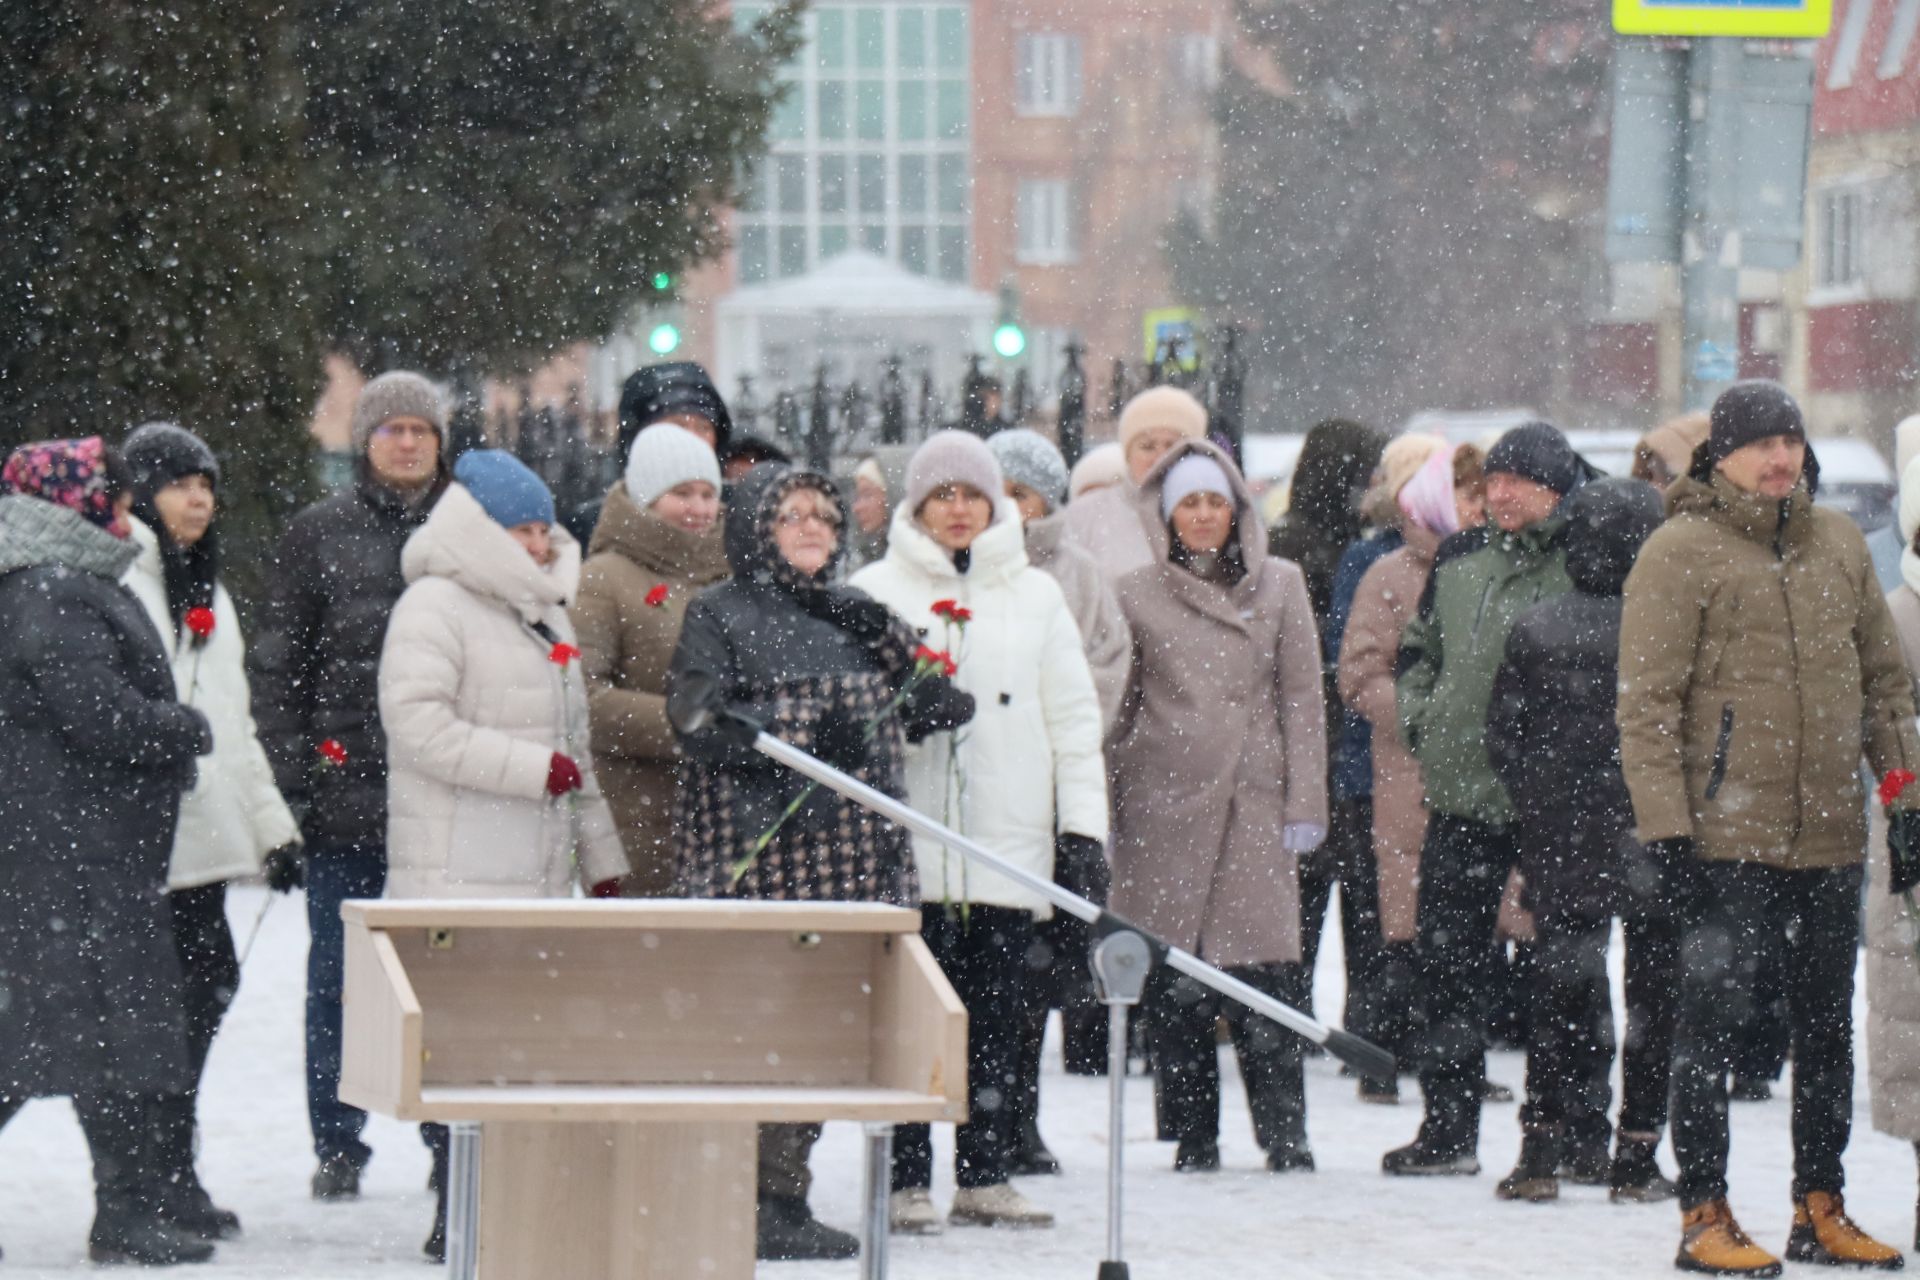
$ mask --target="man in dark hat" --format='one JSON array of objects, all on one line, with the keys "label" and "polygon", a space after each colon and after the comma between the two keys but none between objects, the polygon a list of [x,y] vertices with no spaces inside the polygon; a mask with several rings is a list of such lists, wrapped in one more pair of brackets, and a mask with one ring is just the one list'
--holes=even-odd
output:
[{"label": "man in dark hat", "polygon": [[663,422],[679,426],[702,438],[719,456],[725,456],[733,430],[732,418],[719,392],[705,368],[696,362],[670,362],[644,367],[632,374],[624,385],[619,406],[619,456],[623,465],[634,440],[644,428]]},{"label": "man in dark hat", "polygon": [[1486,1016],[1495,969],[1494,931],[1503,892],[1517,858],[1513,805],[1490,759],[1485,736],[1490,697],[1510,629],[1521,613],[1541,600],[1570,590],[1557,511],[1563,498],[1596,473],[1555,427],[1538,421],[1513,429],[1490,450],[1485,465],[1489,525],[1461,531],[1440,546],[1417,616],[1405,631],[1399,656],[1398,711],[1404,738],[1422,766],[1430,817],[1421,857],[1416,956],[1428,1029],[1419,1068],[1426,1109],[1417,1139],[1383,1157],[1383,1171],[1395,1175],[1478,1174],[1477,1148],[1485,1073]]},{"label": "man in dark hat", "polygon": [[1862,535],[1847,516],[1812,505],[1818,477],[1798,404],[1775,383],[1745,381],[1726,390],[1711,408],[1709,436],[1667,495],[1671,519],[1648,541],[1626,585],[1620,644],[1620,754],[1638,828],[1682,931],[1682,974],[1672,1085],[1672,1139],[1679,1166],[1683,1233],[1676,1266],[1723,1275],[1779,1275],[1781,1262],[1742,1232],[1728,1204],[1728,1074],[1742,1026],[1752,1013],[1765,951],[1784,945],[1793,1050],[1794,1216],[1785,1254],[1794,1261],[1892,1270],[1902,1255],[1859,1230],[1844,1212],[1842,1163],[1853,1109],[1853,991],[1868,800],[1857,767],[1863,754],[1879,778],[1893,830],[1912,838],[1920,787],[1904,785],[1920,765],[1911,680]]}]

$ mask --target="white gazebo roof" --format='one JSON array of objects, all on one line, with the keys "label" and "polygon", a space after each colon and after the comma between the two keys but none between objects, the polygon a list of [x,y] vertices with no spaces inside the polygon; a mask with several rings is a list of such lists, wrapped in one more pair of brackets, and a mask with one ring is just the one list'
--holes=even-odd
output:
[{"label": "white gazebo roof", "polygon": [[917,275],[882,257],[856,249],[831,258],[809,274],[766,285],[741,286],[717,301],[716,311],[722,316],[819,315],[823,313],[847,313],[870,316],[944,316],[991,320],[997,302],[990,293]]}]

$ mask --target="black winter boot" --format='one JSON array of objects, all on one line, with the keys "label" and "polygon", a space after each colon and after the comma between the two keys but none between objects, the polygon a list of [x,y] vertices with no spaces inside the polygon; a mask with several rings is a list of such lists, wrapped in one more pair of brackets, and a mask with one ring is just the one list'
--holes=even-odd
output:
[{"label": "black winter boot", "polygon": [[139,1197],[114,1196],[100,1198],[89,1238],[89,1259],[95,1263],[163,1266],[210,1261],[215,1251],[212,1244],[185,1235],[162,1221]]},{"label": "black winter boot", "polygon": [[1026,1118],[1019,1127],[1010,1161],[1010,1172],[1015,1175],[1028,1176],[1055,1175],[1061,1172],[1058,1160],[1048,1148],[1037,1127],[1037,1122]]},{"label": "black winter boot", "polygon": [[859,1253],[859,1242],[854,1236],[830,1227],[817,1220],[804,1200],[785,1196],[763,1196],[758,1200],[756,1256],[760,1261],[841,1260],[856,1258]]},{"label": "black winter boot", "polygon": [[103,1093],[76,1096],[73,1101],[93,1159],[97,1210],[89,1237],[89,1259],[100,1264],[170,1265],[208,1261],[214,1253],[213,1246],[170,1227],[157,1213],[163,1179],[156,1158],[145,1098],[135,1095]]},{"label": "black winter boot", "polygon": [[1622,1134],[1617,1142],[1608,1180],[1610,1200],[1616,1203],[1649,1203],[1673,1199],[1677,1193],[1676,1185],[1661,1172],[1656,1159],[1657,1138],[1632,1137]]},{"label": "black winter boot", "polygon": [[1513,1170],[1496,1185],[1496,1196],[1501,1200],[1539,1203],[1556,1200],[1559,1194],[1559,1184],[1556,1172],[1560,1148],[1559,1135],[1550,1129],[1540,1129],[1525,1134],[1518,1162]]},{"label": "black winter boot", "polygon": [[1217,1139],[1209,1137],[1194,1137],[1179,1139],[1174,1166],[1175,1172],[1200,1173],[1217,1172],[1221,1167]]},{"label": "black winter boot", "polygon": [[237,1215],[214,1204],[198,1177],[194,1159],[195,1135],[194,1098],[189,1095],[170,1095],[149,1101],[148,1114],[156,1162],[162,1180],[155,1206],[158,1216],[184,1234],[211,1242],[238,1237],[242,1227]]}]

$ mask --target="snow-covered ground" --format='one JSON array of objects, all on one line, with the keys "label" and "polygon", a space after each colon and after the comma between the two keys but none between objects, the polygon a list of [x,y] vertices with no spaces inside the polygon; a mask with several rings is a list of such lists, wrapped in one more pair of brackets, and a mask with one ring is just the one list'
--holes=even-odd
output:
[{"label": "snow-covered ground", "polygon": [[[1222,1146],[1226,1171],[1209,1177],[1171,1173],[1172,1146],[1152,1141],[1149,1082],[1130,1080],[1128,1115],[1128,1259],[1140,1280],[1207,1275],[1327,1277],[1607,1277],[1670,1274],[1678,1222],[1674,1206],[1613,1206],[1601,1190],[1571,1187],[1556,1205],[1522,1206],[1497,1203],[1492,1186],[1518,1150],[1517,1108],[1489,1106],[1477,1179],[1387,1180],[1377,1170],[1381,1152],[1410,1138],[1419,1117],[1413,1089],[1398,1109],[1362,1105],[1331,1061],[1309,1062],[1309,1123],[1319,1171],[1278,1177],[1263,1172],[1236,1077],[1229,1066]],[[242,1215],[245,1238],[221,1246],[212,1268],[233,1276],[332,1278],[429,1275],[418,1251],[431,1215],[426,1155],[412,1127],[375,1116],[368,1135],[377,1152],[358,1202],[319,1206],[306,1193],[312,1168],[302,1086],[302,998],[306,935],[303,904],[298,897],[274,903],[209,1068],[202,1170],[217,1199]],[[1050,1049],[1042,1126],[1067,1170],[1063,1177],[1023,1180],[1024,1189],[1061,1219],[1057,1230],[1025,1233],[961,1229],[931,1239],[895,1240],[893,1274],[905,1280],[1034,1280],[1093,1275],[1104,1250],[1105,1080],[1064,1077]],[[0,1277],[51,1277],[82,1269],[92,1199],[84,1143],[65,1101],[32,1103],[0,1136]],[[1788,1105],[1779,1099],[1734,1108],[1732,1199],[1745,1225],[1762,1243],[1782,1248],[1790,1216]],[[1870,1130],[1864,1073],[1856,1090],[1856,1126],[1848,1160],[1850,1209],[1867,1228],[1909,1245],[1914,1233],[1915,1160],[1909,1147]],[[816,1153],[816,1209],[827,1221],[853,1228],[859,1205],[858,1131],[834,1124]],[[762,1264],[760,1275],[781,1280],[853,1280],[858,1264]],[[242,938],[265,900],[263,890],[234,892],[230,910]],[[1318,985],[1321,1008],[1338,1009],[1337,929]],[[937,1201],[951,1197],[949,1134],[939,1144]],[[1518,1054],[1496,1054],[1492,1074],[1517,1086],[1522,1072]]]}]

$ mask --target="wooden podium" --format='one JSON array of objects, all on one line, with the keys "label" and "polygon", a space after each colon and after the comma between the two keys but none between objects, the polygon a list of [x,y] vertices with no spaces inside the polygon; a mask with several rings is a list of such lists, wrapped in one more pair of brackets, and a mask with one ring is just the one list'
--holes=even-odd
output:
[{"label": "wooden podium", "polygon": [[[345,905],[344,1042],[341,1099],[399,1119],[453,1124],[463,1193],[449,1203],[455,1220],[477,1211],[477,1268],[483,1280],[656,1280],[753,1275],[757,1126],[764,1122],[866,1121],[870,1126],[965,1119],[965,1010],[919,936],[919,913],[889,906],[674,900],[347,901]],[[884,1211],[884,1182],[866,1198]],[[471,1187],[477,1124],[478,1192]]]}]

